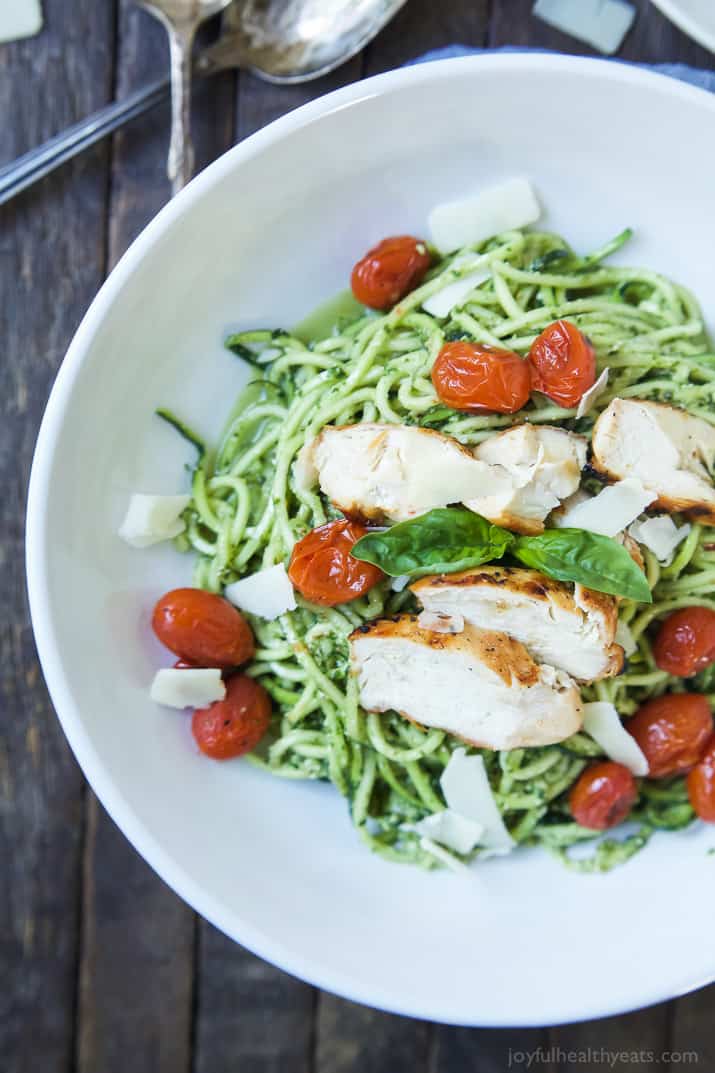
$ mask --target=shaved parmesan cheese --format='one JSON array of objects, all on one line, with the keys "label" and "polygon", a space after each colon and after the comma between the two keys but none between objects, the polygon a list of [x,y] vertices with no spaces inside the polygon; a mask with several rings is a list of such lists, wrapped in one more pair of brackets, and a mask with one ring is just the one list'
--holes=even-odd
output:
[{"label": "shaved parmesan cheese", "polygon": [[462,305],[472,290],[491,278],[491,272],[481,270],[471,273],[446,286],[432,295],[423,302],[422,307],[428,314],[440,318],[445,318],[455,309]]},{"label": "shaved parmesan cheese", "polygon": [[458,749],[453,752],[440,780],[440,784],[449,809],[483,827],[483,832],[480,836],[479,845],[495,854],[509,853],[515,844],[506,828],[492,793],[482,756],[467,756],[465,749]]},{"label": "shaved parmesan cheese", "polygon": [[42,29],[42,15],[40,0],[4,0],[0,7],[0,42],[8,42],[35,35]]},{"label": "shaved parmesan cheese", "polygon": [[646,776],[649,770],[648,761],[633,736],[625,729],[613,704],[604,701],[584,704],[584,729],[601,747],[610,759],[624,765],[636,776]]},{"label": "shaved parmesan cheese", "polygon": [[657,496],[654,492],[647,490],[637,478],[627,478],[605,488],[595,496],[577,503],[561,513],[558,519],[558,526],[584,529],[610,537],[614,537],[633,522]]},{"label": "shaved parmesan cheese", "polygon": [[119,536],[128,544],[137,548],[144,548],[175,537],[185,530],[185,524],[180,517],[192,498],[188,495],[167,496],[144,494],[132,494],[124,520],[119,529]]},{"label": "shaved parmesan cheese", "polygon": [[532,9],[534,14],[549,25],[585,42],[606,55],[611,55],[618,51],[635,17],[635,8],[624,0],[537,0]]},{"label": "shaved parmesan cheese", "polygon": [[448,809],[425,818],[414,825],[415,832],[446,847],[462,855],[470,853],[474,848],[485,831],[482,825]]},{"label": "shaved parmesan cheese", "polygon": [[287,611],[294,610],[297,606],[293,587],[283,564],[278,564],[243,578],[225,587],[224,595],[229,601],[241,610],[268,620],[274,620]]},{"label": "shaved parmesan cheese", "polygon": [[150,694],[152,700],[161,705],[179,709],[188,708],[201,708],[225,697],[226,688],[221,676],[221,669],[189,668],[185,669],[163,669],[158,671],[152,683]]},{"label": "shaved parmesan cheese", "polygon": [[651,550],[661,564],[668,565],[672,562],[676,550],[680,543],[686,539],[692,527],[688,522],[678,528],[668,514],[654,517],[636,521],[629,527],[628,532],[636,541]]},{"label": "shaved parmesan cheese", "polygon": [[598,398],[605,390],[607,386],[609,377],[609,369],[606,367],[591,387],[582,396],[576,411],[576,417],[580,418],[588,414],[593,407]]},{"label": "shaved parmesan cheese", "polygon": [[462,872],[469,871],[466,864],[455,857],[451,853],[428,837],[422,837],[420,840],[420,847],[451,870],[457,872]]},{"label": "shaved parmesan cheese", "polygon": [[442,253],[449,253],[463,246],[475,246],[504,231],[525,227],[535,222],[540,217],[540,207],[530,184],[525,178],[516,178],[484,190],[473,196],[436,206],[429,215],[429,225],[433,242]]},{"label": "shaved parmesan cheese", "polygon": [[637,643],[629,625],[623,621],[619,621],[615,633],[615,642],[623,648],[626,657],[633,655],[638,649]]},{"label": "shaved parmesan cheese", "polygon": [[434,632],[452,634],[460,633],[464,631],[464,618],[459,614],[451,614],[424,610],[418,615],[417,623],[420,628]]}]

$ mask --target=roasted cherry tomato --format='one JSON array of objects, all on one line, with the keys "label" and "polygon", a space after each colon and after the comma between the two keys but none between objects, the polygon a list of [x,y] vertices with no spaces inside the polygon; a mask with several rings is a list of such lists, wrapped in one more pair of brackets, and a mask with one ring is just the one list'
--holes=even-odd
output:
[{"label": "roasted cherry tomato", "polygon": [[576,407],[584,394],[595,383],[596,373],[595,352],[589,341],[574,324],[565,320],[559,320],[546,327],[530,347],[529,360],[533,368],[533,387],[546,395],[558,405],[564,408]]},{"label": "roasted cherry tomato", "polygon": [[271,713],[271,702],[268,693],[258,682],[244,675],[235,675],[227,682],[225,699],[215,702],[207,708],[195,710],[192,719],[192,732],[197,743],[202,752],[214,759],[220,760],[233,758],[251,751],[259,743],[269,726]]},{"label": "roasted cherry tomato", "polygon": [[151,624],[160,641],[183,661],[193,666],[226,668],[239,665],[252,658],[255,648],[252,631],[243,616],[225,598],[194,588],[183,588],[168,592],[156,603]]},{"label": "roasted cherry tomato", "polygon": [[710,823],[715,823],[715,737],[712,737],[707,745],[699,761],[689,773],[686,779],[688,793],[692,807],[700,818]]},{"label": "roasted cherry tomato", "polygon": [[707,698],[699,694],[668,694],[646,702],[625,724],[644,754],[649,764],[649,778],[659,778],[685,772],[697,762],[713,730],[713,719]]},{"label": "roasted cherry tomato", "polygon": [[354,545],[368,530],[353,522],[344,519],[325,524],[311,531],[294,546],[288,571],[291,582],[305,598],[314,603],[331,606],[347,602],[364,594],[383,578],[384,574],[376,567],[352,557],[349,553]]},{"label": "roasted cherry tomato", "polygon": [[457,410],[482,412],[513,413],[521,409],[529,400],[531,388],[531,374],[528,362],[512,351],[493,348],[485,345],[463,341],[448,343],[442,347],[433,365],[431,376],[437,395],[443,403]]},{"label": "roasted cherry tomato", "polygon": [[637,789],[634,777],[630,770],[623,765],[612,761],[594,763],[584,770],[570,792],[569,801],[571,811],[576,822],[585,827],[596,830],[604,830],[615,826],[623,821],[629,814],[637,798]]},{"label": "roasted cherry tomato", "polygon": [[688,678],[703,669],[715,660],[715,611],[704,607],[692,607],[679,610],[670,615],[662,622],[654,643],[654,655],[657,666],[672,675]]},{"label": "roasted cherry tomato", "polygon": [[352,291],[357,300],[365,305],[378,310],[388,310],[421,282],[431,264],[431,258],[424,242],[411,236],[395,236],[384,239],[368,252],[353,268],[351,278]]}]

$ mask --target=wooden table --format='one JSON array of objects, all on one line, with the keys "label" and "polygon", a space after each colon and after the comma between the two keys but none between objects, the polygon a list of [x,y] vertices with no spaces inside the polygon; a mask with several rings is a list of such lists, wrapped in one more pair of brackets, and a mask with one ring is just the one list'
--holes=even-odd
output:
[{"label": "wooden table", "polygon": [[[715,1071],[714,988],[624,1017],[555,1029],[501,1031],[442,1027],[382,1014],[317,991],[254,958],[199,918],[154,875],[108,818],[88,789],[61,733],[43,684],[28,619],[22,558],[25,497],[32,450],[50,386],[77,324],[112,265],[169,196],[164,170],[168,127],[166,109],[160,108],[0,211],[1,422],[0,429],[2,540],[0,547],[0,840],[0,1073],[500,1073],[509,1067],[509,1051],[552,1053],[511,1058],[514,1070],[666,1070],[684,1067]],[[0,165],[112,99],[164,73],[168,54],[162,30],[127,0],[44,0],[46,26],[40,37],[0,48]],[[223,76],[197,90],[195,109],[198,165],[203,166],[237,141],[295,106],[345,83],[401,64],[426,50],[453,42],[475,45],[527,44],[575,52],[590,51],[531,18],[531,0],[412,0],[376,42],[333,76],[305,87],[275,88],[247,74]],[[712,66],[714,58],[676,31],[646,0],[639,0],[639,15],[621,55],[628,59]],[[628,1058],[585,1061],[567,1053],[590,1048],[629,1052]],[[589,922],[584,922],[584,959],[608,956],[588,940]],[[711,921],[705,921],[702,941],[712,942]],[[686,890],[675,911],[688,911]],[[679,1051],[672,1061],[661,1053]]]}]

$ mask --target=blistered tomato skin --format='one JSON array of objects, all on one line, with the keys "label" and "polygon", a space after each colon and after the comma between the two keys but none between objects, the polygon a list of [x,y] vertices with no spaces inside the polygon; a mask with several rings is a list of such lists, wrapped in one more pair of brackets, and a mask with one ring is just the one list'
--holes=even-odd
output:
[{"label": "blistered tomato skin", "polygon": [[444,344],[433,365],[431,376],[438,397],[446,405],[460,411],[477,412],[514,413],[523,408],[529,400],[531,389],[531,374],[528,362],[512,351],[493,348],[482,344],[461,341]]},{"label": "blistered tomato skin", "polygon": [[255,646],[252,631],[243,616],[223,597],[194,588],[183,588],[170,591],[161,597],[154,608],[152,625],[157,638],[181,660],[192,666],[227,668],[243,664],[253,657]]},{"label": "blistered tomato skin", "polygon": [[584,827],[595,830],[605,830],[615,826],[624,821],[630,813],[637,798],[637,786],[633,775],[629,769],[619,763],[608,761],[594,764],[584,770],[570,792],[569,803],[572,814],[577,823]]},{"label": "blistered tomato skin", "polygon": [[626,723],[626,729],[632,734],[648,761],[650,778],[662,778],[688,771],[698,761],[707,742],[713,732],[713,721],[709,702],[705,696],[698,694],[667,694],[644,703]]},{"label": "blistered tomato skin", "polygon": [[207,708],[195,710],[192,719],[192,733],[200,750],[212,759],[221,760],[235,758],[253,750],[258,744],[268,729],[271,715],[271,701],[266,691],[259,683],[244,675],[235,675],[227,682],[225,699],[215,702]]},{"label": "blistered tomato skin", "polygon": [[352,546],[369,531],[356,523],[344,519],[325,524],[311,531],[294,546],[288,570],[289,578],[296,589],[309,601],[326,606],[333,606],[347,602],[363,595],[385,577],[377,567],[354,558],[350,554]]},{"label": "blistered tomato skin", "polygon": [[691,804],[698,817],[709,823],[715,823],[715,737],[712,737],[707,745],[699,761],[689,773],[686,779],[688,793]]},{"label": "blistered tomato skin", "polygon": [[574,324],[566,320],[559,320],[546,327],[533,343],[529,353],[529,361],[533,369],[533,387],[544,394],[562,408],[576,408],[584,393],[594,384],[596,377],[595,352],[589,341]]},{"label": "blistered tomato skin", "polygon": [[655,662],[659,668],[674,676],[689,677],[709,666],[715,659],[715,611],[704,607],[693,607],[679,610],[668,616],[661,624],[653,646]]},{"label": "blistered tomato skin", "polygon": [[368,252],[353,268],[351,278],[351,288],[356,299],[368,307],[383,311],[389,309],[420,284],[431,264],[431,257],[424,242],[412,236],[393,236],[383,240]]}]

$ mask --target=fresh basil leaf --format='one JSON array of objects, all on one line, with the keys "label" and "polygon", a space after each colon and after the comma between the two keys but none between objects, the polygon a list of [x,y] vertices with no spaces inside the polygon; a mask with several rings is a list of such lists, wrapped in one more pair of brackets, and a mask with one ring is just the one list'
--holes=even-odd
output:
[{"label": "fresh basil leaf", "polygon": [[390,576],[418,575],[455,572],[477,566],[488,561],[501,558],[514,542],[514,536],[471,511],[458,508],[439,508],[405,522],[399,523],[384,531],[369,533],[356,542],[351,552],[354,557],[377,566]]},{"label": "fresh basil leaf", "polygon": [[646,603],[652,602],[652,595],[645,576],[624,547],[608,537],[581,529],[564,528],[548,530],[537,536],[517,538],[510,552],[523,563],[558,580],[579,583],[593,590],[619,596]]}]

